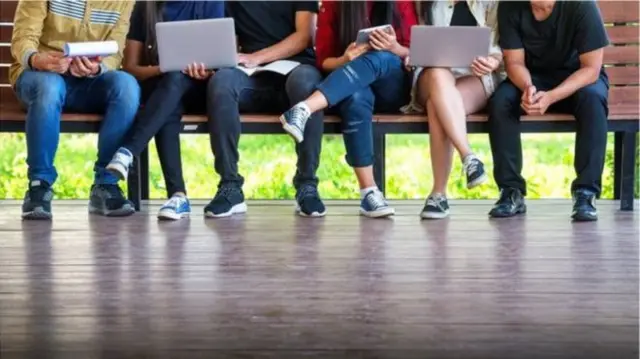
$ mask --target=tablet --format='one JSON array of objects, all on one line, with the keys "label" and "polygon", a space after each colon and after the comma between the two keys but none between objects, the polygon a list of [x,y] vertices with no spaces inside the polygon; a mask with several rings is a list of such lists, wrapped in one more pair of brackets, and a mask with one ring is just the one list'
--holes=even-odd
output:
[{"label": "tablet", "polygon": [[214,69],[228,67],[235,67],[237,63],[237,49],[234,22],[232,18],[164,22],[156,23],[156,30],[158,47],[159,67],[162,72],[181,71],[194,62],[205,64],[207,69]]},{"label": "tablet", "polygon": [[359,45],[364,44],[369,42],[369,37],[370,33],[374,31],[379,29],[389,33],[391,32],[391,25],[381,25],[383,26],[379,26],[363,29],[362,29],[358,32],[357,37],[355,43]]},{"label": "tablet", "polygon": [[490,44],[491,29],[487,27],[471,26],[449,26],[445,27],[427,26],[413,26],[411,30],[410,59],[410,65],[424,67],[469,67],[476,57],[484,56],[488,56]]}]

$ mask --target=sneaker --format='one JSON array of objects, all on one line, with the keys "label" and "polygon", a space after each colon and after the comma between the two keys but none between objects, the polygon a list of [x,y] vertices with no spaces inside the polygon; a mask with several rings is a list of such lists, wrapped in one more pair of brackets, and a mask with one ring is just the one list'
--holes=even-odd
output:
[{"label": "sneaker", "polygon": [[311,115],[309,108],[303,103],[299,103],[290,109],[280,116],[280,120],[282,124],[285,131],[294,138],[296,142],[301,143],[304,139],[304,132],[306,124],[308,119]]},{"label": "sneaker", "polygon": [[112,159],[106,167],[107,170],[109,171],[121,180],[124,180],[128,178],[128,172],[130,168],[134,158],[130,151],[125,148],[120,148],[114,155]]},{"label": "sneaker", "polygon": [[494,218],[504,218],[526,213],[526,207],[523,195],[518,189],[512,188],[506,188],[501,191],[500,198],[489,213],[490,216]]},{"label": "sneaker", "polygon": [[377,190],[372,190],[365,195],[361,202],[360,209],[360,214],[367,217],[372,218],[378,218],[387,217],[395,214],[395,209],[389,206],[381,191]]},{"label": "sneaker", "polygon": [[326,215],[326,210],[324,205],[320,197],[316,187],[312,185],[304,185],[299,190],[296,195],[296,213],[303,217],[322,217]]},{"label": "sneaker", "polygon": [[597,221],[598,217],[595,201],[596,197],[595,193],[589,190],[583,189],[579,189],[573,192],[573,204],[572,219],[578,222]]},{"label": "sneaker", "polygon": [[465,157],[463,161],[463,171],[465,172],[467,181],[467,188],[470,189],[482,184],[487,181],[488,177],[485,171],[483,163],[476,155],[472,154]]},{"label": "sneaker", "polygon": [[190,203],[187,197],[181,196],[172,196],[160,209],[158,213],[158,218],[162,220],[180,220],[178,219],[189,217],[191,210]]},{"label": "sneaker", "polygon": [[420,217],[424,219],[442,219],[448,217],[449,213],[449,207],[447,199],[444,195],[438,194],[430,195],[427,199],[424,207],[421,213],[420,212]]},{"label": "sneaker", "polygon": [[22,208],[22,218],[26,220],[49,220],[52,218],[51,207],[51,203],[53,196],[53,192],[50,186],[47,182],[39,180],[34,180],[30,182],[28,191],[26,192]]},{"label": "sneaker", "polygon": [[114,184],[101,184],[92,186],[89,207],[89,213],[110,217],[122,217],[132,215],[135,211],[134,205],[124,197],[123,193],[119,186]]},{"label": "sneaker", "polygon": [[222,185],[212,200],[204,209],[206,217],[214,218],[227,217],[234,214],[247,213],[247,206],[244,200],[244,195],[240,187],[231,185]]}]

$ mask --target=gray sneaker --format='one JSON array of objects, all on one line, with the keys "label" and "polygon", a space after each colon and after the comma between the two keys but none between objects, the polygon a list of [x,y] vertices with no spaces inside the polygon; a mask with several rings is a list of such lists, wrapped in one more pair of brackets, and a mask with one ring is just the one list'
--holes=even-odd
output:
[{"label": "gray sneaker", "polygon": [[115,184],[92,185],[89,207],[89,213],[112,217],[122,217],[132,215],[135,211],[134,205],[124,197],[122,190]]}]

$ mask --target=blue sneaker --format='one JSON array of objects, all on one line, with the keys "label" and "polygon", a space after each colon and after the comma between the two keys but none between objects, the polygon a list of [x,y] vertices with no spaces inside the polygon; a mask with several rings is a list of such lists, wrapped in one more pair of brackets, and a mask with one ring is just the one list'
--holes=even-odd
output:
[{"label": "blue sneaker", "polygon": [[596,196],[594,192],[584,189],[579,189],[573,192],[573,200],[574,202],[572,215],[572,219],[577,222],[597,221],[598,217],[596,206],[595,204]]},{"label": "blue sneaker", "polygon": [[52,216],[51,209],[51,203],[53,196],[53,192],[49,184],[43,181],[37,180],[30,181],[28,192],[27,190],[22,207],[22,218],[25,220],[51,220]]},{"label": "blue sneaker", "polygon": [[121,180],[126,180],[128,177],[128,173],[134,158],[131,152],[127,149],[122,147],[115,153],[112,159],[106,167],[106,169],[117,177]]},{"label": "blue sneaker", "polygon": [[361,202],[360,209],[360,214],[367,217],[372,218],[381,218],[391,216],[395,214],[394,208],[390,207],[387,202],[382,193],[378,190],[372,190],[365,195]]},{"label": "blue sneaker", "polygon": [[173,196],[161,207],[158,213],[158,218],[162,220],[180,220],[178,219],[189,217],[191,210],[190,203],[187,197],[181,196]]},{"label": "blue sneaker", "polygon": [[306,125],[308,118],[312,115],[307,105],[303,103],[299,103],[280,116],[280,120],[283,126],[283,128],[287,133],[293,137],[295,141],[299,143],[303,142],[304,138],[304,133]]}]

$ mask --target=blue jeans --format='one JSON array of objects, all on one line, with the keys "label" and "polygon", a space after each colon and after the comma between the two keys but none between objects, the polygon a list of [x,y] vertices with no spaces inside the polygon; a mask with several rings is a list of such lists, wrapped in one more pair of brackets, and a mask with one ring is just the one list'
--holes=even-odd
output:
[{"label": "blue jeans", "polygon": [[[215,159],[215,168],[221,179],[221,184],[243,185],[244,179],[238,172],[238,144],[241,131],[240,112],[259,113],[281,113],[311,95],[322,78],[321,73],[312,65],[299,65],[287,77],[273,73],[261,73],[250,77],[240,70],[233,68],[220,69],[209,81],[207,92],[207,108],[211,146]],[[323,130],[323,112],[315,112],[307,123],[305,131],[305,141],[296,145],[296,152],[298,156],[297,169],[293,182],[296,189],[306,184],[317,185],[318,181],[316,174],[319,163]]]},{"label": "blue jeans", "polygon": [[119,71],[111,71],[94,78],[78,78],[60,75],[55,73],[25,70],[16,82],[16,94],[27,110],[26,125],[28,176],[29,180],[41,180],[53,185],[57,177],[54,160],[58,145],[60,129],[60,118],[62,111],[82,113],[105,113],[100,129],[98,143],[98,159],[94,167],[94,184],[114,184],[118,182],[117,178],[108,172],[105,168],[120,145],[132,124],[139,106],[140,90],[136,80],[129,74]]},{"label": "blue jeans", "polygon": [[342,119],[343,137],[346,149],[346,161],[352,167],[367,167],[372,165],[374,161],[373,136],[372,119],[374,111],[378,112],[397,113],[401,107],[407,103],[410,97],[411,83],[410,74],[405,70],[401,58],[391,53],[384,51],[370,51],[331,73],[318,87],[329,103]]}]

